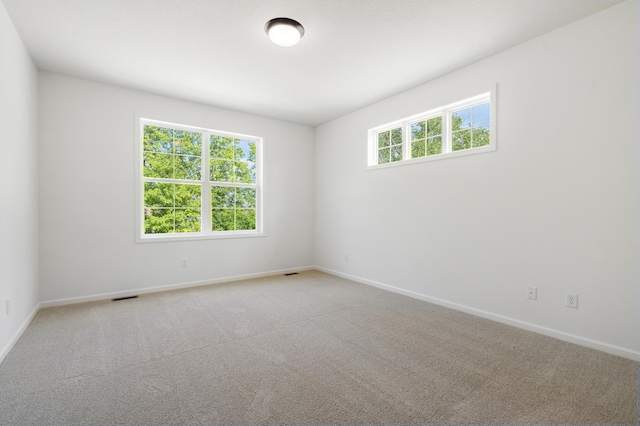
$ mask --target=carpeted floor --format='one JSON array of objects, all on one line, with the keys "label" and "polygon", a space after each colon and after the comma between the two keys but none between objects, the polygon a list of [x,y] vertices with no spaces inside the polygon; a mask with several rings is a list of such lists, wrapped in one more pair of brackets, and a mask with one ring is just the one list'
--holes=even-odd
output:
[{"label": "carpeted floor", "polygon": [[607,423],[635,425],[638,421],[638,363],[318,272],[310,271],[298,275],[272,277],[147,295],[119,302],[104,301],[41,310],[0,367],[0,425],[130,425],[383,424]]}]

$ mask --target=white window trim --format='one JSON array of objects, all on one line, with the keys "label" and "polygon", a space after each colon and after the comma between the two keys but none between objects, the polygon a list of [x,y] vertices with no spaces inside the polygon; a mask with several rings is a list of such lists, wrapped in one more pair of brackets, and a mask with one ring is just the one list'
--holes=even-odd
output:
[{"label": "white window trim", "polygon": [[[373,170],[441,160],[496,151],[497,146],[496,105],[496,89],[495,84],[488,92],[424,112],[369,129],[367,144],[367,163],[366,170]],[[451,151],[451,130],[449,124],[453,112],[486,103],[490,102],[490,141],[489,145],[457,151]],[[443,132],[442,136],[443,150],[442,154],[427,156],[416,158],[411,158],[411,123],[427,120],[436,116],[442,116],[442,124]],[[377,133],[402,126],[403,140],[403,158],[399,161],[377,164],[378,158]]]},{"label": "white window trim", "polygon": [[[264,138],[255,136],[175,123],[169,121],[146,118],[153,115],[135,114],[135,208],[135,243],[181,241],[211,239],[246,238],[266,236],[264,229],[263,217],[264,205]],[[202,232],[155,234],[144,234],[144,220],[143,216],[144,202],[143,182],[156,180],[152,178],[144,178],[142,164],[143,156],[143,146],[142,141],[145,124],[160,126],[167,126],[171,128],[193,132],[199,132],[203,134],[202,149],[202,175],[200,180],[194,181],[177,179],[173,180],[161,179],[157,181],[180,183],[195,183],[208,190],[203,190],[201,204]],[[246,187],[248,184],[221,183],[209,181],[209,136],[213,134],[225,137],[249,140],[256,143],[256,184],[250,185],[256,189],[256,230],[220,231],[211,231],[210,188],[214,186],[237,186]]]}]

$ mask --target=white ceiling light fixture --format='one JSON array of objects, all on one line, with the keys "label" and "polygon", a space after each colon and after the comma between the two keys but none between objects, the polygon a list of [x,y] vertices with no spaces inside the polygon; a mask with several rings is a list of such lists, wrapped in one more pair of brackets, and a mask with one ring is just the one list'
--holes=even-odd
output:
[{"label": "white ceiling light fixture", "polygon": [[265,24],[265,31],[273,43],[283,47],[289,47],[297,44],[305,33],[304,28],[300,23],[292,19],[280,17],[272,19]]}]

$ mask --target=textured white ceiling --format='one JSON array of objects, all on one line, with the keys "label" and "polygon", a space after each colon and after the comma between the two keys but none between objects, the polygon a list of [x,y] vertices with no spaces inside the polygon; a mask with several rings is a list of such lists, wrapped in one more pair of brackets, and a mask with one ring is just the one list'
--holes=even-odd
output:
[{"label": "textured white ceiling", "polygon": [[[2,0],[38,68],[69,75],[304,124],[317,125],[530,39],[615,4],[618,0]],[[264,23],[279,16],[297,19],[307,31],[299,45],[289,48],[278,47],[270,42],[264,32]]]}]

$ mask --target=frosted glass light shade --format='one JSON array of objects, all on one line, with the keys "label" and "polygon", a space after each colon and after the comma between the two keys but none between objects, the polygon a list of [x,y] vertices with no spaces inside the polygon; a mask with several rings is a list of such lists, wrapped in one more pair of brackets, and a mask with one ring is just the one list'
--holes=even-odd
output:
[{"label": "frosted glass light shade", "polygon": [[298,43],[304,34],[304,27],[298,22],[288,18],[274,18],[266,23],[265,30],[272,42],[283,47],[289,47]]}]

